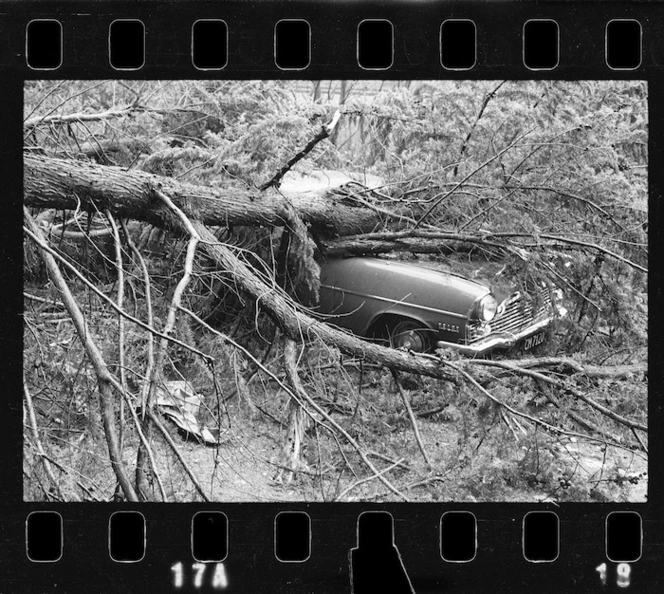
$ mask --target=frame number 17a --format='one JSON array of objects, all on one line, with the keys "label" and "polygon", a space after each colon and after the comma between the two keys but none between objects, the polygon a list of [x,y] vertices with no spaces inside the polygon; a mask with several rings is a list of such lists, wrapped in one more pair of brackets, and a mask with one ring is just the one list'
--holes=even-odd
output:
[{"label": "frame number 17a", "polygon": [[228,587],[228,580],[224,564],[222,563],[192,563],[190,572],[185,570],[185,565],[181,562],[177,562],[170,567],[173,575],[173,584],[176,589],[192,586],[197,589],[202,587],[204,584],[209,586],[214,589],[222,590]]}]

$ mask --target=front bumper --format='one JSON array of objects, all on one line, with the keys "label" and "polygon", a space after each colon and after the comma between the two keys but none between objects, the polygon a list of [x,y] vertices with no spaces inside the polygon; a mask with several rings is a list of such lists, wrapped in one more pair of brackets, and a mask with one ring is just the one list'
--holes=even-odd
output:
[{"label": "front bumper", "polygon": [[465,355],[474,356],[481,356],[497,349],[504,349],[513,347],[519,341],[549,326],[555,316],[549,316],[549,317],[539,320],[528,326],[517,333],[507,333],[507,332],[491,334],[468,345],[439,341],[436,344],[436,348],[450,348]]}]

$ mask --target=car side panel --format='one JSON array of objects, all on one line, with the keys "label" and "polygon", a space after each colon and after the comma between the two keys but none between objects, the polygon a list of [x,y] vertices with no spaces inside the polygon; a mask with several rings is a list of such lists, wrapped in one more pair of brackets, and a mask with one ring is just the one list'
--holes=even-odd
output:
[{"label": "car side panel", "polygon": [[488,292],[487,288],[466,279],[417,267],[368,258],[351,258],[344,260],[336,260],[325,263],[321,268],[320,312],[332,315],[326,321],[349,329],[357,334],[365,335],[372,324],[381,316],[389,314],[415,319],[436,332],[435,339],[456,342],[465,334],[466,321],[475,301]]}]

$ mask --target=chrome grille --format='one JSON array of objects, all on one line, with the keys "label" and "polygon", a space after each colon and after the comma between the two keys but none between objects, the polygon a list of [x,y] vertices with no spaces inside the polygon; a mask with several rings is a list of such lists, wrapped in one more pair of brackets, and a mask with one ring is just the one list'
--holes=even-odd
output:
[{"label": "chrome grille", "polygon": [[[499,311],[496,316],[489,324],[491,328],[490,334],[503,333],[517,333],[534,322],[552,313],[552,303],[549,291],[545,289],[540,291],[537,298],[527,298],[519,293],[515,294],[499,306]],[[469,325],[467,331],[467,343],[471,343],[488,335],[478,327]],[[535,308],[536,301],[538,306]]]}]

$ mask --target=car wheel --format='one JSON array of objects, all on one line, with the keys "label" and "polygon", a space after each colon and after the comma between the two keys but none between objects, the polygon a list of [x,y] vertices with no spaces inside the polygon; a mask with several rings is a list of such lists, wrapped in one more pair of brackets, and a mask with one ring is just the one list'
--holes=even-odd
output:
[{"label": "car wheel", "polygon": [[403,348],[417,352],[427,352],[430,348],[430,340],[427,331],[420,323],[410,320],[403,320],[395,323],[388,328],[390,343],[393,348]]}]

